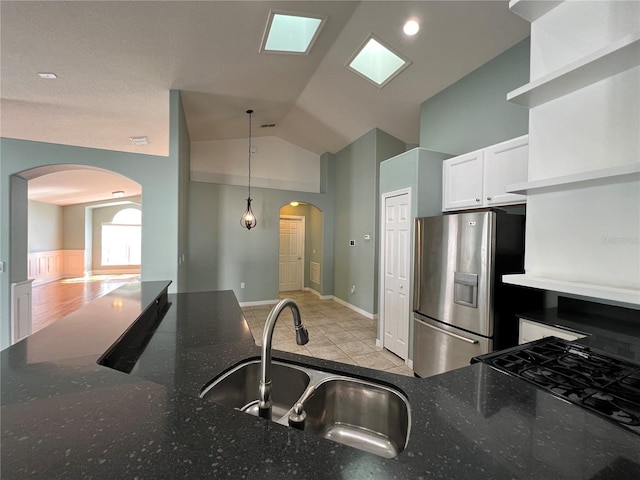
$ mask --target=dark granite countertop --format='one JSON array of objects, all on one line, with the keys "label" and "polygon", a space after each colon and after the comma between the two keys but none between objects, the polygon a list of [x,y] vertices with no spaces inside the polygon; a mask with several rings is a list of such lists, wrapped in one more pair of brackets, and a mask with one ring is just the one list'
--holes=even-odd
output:
[{"label": "dark granite countertop", "polygon": [[[161,282],[143,283],[136,304],[135,286],[118,289],[84,309],[2,352],[1,478],[80,479],[272,478],[417,479],[607,479],[640,478],[640,438],[594,415],[481,363],[433,377],[418,379],[276,351],[273,358],[338,371],[395,385],[410,400],[412,421],[408,446],[396,459],[386,459],[245,414],[197,397],[204,384],[231,366],[260,354],[232,291],[168,295],[171,306],[129,375],[97,364],[97,360],[165,286]],[[116,300],[126,293],[125,308]]]}]

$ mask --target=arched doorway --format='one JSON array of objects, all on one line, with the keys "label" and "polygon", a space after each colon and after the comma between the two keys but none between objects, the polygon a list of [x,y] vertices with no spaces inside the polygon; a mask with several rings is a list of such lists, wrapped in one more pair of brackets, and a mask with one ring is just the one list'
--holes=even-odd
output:
[{"label": "arched doorway", "polygon": [[280,207],[279,254],[279,292],[302,290],[312,290],[320,295],[322,291],[322,271],[324,246],[323,231],[324,215],[322,211],[314,205],[306,202],[293,201]]},{"label": "arched doorway", "polygon": [[[96,252],[96,244],[100,245],[100,217],[96,212],[112,213],[134,205],[140,212],[142,186],[121,174],[94,167],[61,164],[37,167],[17,173],[12,178],[11,232],[12,236],[11,255],[15,271],[12,271],[12,303],[22,308],[12,309],[12,343],[65,316],[124,283],[126,279],[102,281],[90,276],[95,269],[92,260],[101,257]],[[141,266],[139,259],[135,271],[139,275]],[[14,276],[22,281],[14,283]],[[14,284],[19,286],[16,293]],[[72,284],[63,287],[63,283]]]}]

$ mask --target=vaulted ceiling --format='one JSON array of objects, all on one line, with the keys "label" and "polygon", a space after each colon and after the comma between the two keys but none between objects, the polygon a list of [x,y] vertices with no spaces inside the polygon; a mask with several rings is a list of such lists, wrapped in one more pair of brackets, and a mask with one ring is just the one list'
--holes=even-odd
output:
[{"label": "vaulted ceiling", "polygon": [[[170,89],[181,90],[191,141],[216,140],[247,137],[246,109],[254,108],[254,125],[275,124],[274,128],[254,129],[254,135],[274,135],[315,153],[336,152],[376,126],[408,143],[419,143],[419,104],[528,36],[529,24],[510,12],[507,1],[262,1],[100,1],[82,2],[50,1],[39,2],[1,1],[1,103],[0,134],[5,137],[158,155],[168,155]],[[327,21],[309,55],[260,54],[259,50],[270,10],[326,15]],[[382,89],[377,87],[345,68],[346,63],[371,32],[407,57],[413,64]],[[403,35],[402,26],[409,17],[419,19],[422,28],[414,38]],[[130,144],[129,136],[149,136],[150,144],[141,147]],[[38,72],[54,72],[59,78],[50,81],[37,76]]]}]

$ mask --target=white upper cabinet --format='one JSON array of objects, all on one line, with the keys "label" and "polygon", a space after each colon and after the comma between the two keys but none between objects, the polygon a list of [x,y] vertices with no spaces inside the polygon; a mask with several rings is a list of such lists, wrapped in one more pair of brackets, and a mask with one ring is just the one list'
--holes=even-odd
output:
[{"label": "white upper cabinet", "polygon": [[486,205],[495,205],[516,204],[526,202],[526,196],[506,192],[505,187],[512,184],[527,180],[528,172],[528,134],[485,149],[484,154],[483,192]]},{"label": "white upper cabinet", "polygon": [[450,210],[472,208],[482,206],[482,189],[483,185],[482,181],[484,152],[480,150],[446,160],[443,164],[443,210]]},{"label": "white upper cabinet", "polygon": [[528,134],[520,137],[476,151],[446,160],[443,165],[443,211],[526,203],[526,196],[512,193],[506,193],[505,187],[512,184],[526,181],[528,173]]}]

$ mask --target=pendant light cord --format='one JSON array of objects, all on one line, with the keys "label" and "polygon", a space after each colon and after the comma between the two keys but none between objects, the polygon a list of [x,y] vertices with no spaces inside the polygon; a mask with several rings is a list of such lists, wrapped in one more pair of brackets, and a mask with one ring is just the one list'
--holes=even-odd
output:
[{"label": "pendant light cord", "polygon": [[252,143],[252,116],[253,110],[246,110],[249,115],[249,141],[248,164],[248,193],[250,199],[251,197],[251,165]]}]

